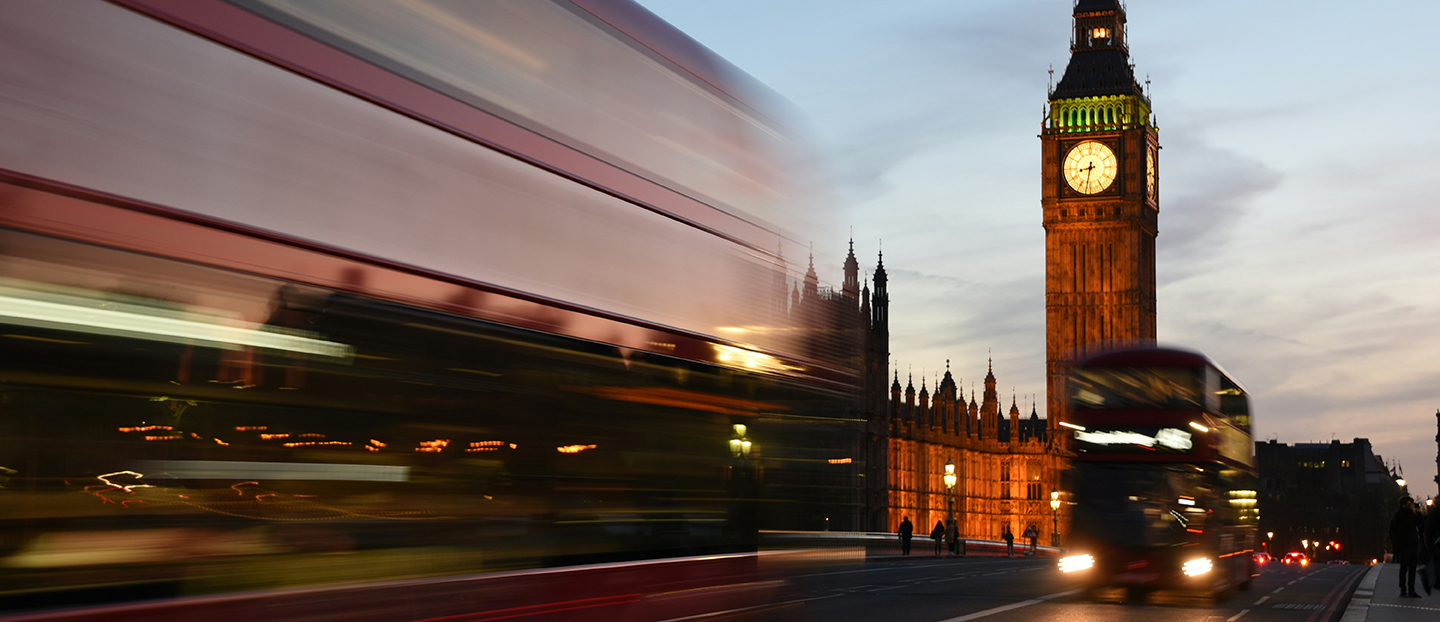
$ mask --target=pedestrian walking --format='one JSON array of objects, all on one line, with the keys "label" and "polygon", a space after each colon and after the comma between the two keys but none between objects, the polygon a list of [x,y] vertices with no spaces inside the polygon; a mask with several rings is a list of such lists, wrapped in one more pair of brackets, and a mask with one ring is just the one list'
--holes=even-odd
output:
[{"label": "pedestrian walking", "polygon": [[1399,565],[1399,577],[1400,597],[1418,597],[1414,589],[1417,560],[1420,542],[1419,532],[1417,528],[1419,517],[1415,509],[1415,502],[1406,494],[1400,498],[1400,506],[1393,517],[1389,527],[1389,533],[1394,559]]},{"label": "pedestrian walking", "polygon": [[[957,523],[953,519],[948,521],[948,527],[946,530],[946,537],[948,544],[949,552],[952,556],[957,555],[957,550],[959,538]],[[958,554],[963,554],[963,551],[958,551]]]},{"label": "pedestrian walking", "polygon": [[1003,536],[1002,536],[1006,543],[1006,553],[1007,557],[1013,557],[1013,550],[1014,536],[1007,524],[1004,529]]},{"label": "pedestrian walking", "polygon": [[911,548],[911,542],[913,535],[913,525],[906,515],[906,517],[902,517],[902,521],[899,526],[898,533],[902,546],[902,555],[909,555]]},{"label": "pedestrian walking", "polygon": [[935,555],[938,556],[941,554],[942,542],[944,538],[945,530],[943,521],[938,521],[930,534],[934,544]]},{"label": "pedestrian walking", "polygon": [[1032,557],[1038,555],[1038,531],[1034,525],[1029,524],[1023,534],[1027,539],[1028,537],[1030,550],[1029,552]]}]

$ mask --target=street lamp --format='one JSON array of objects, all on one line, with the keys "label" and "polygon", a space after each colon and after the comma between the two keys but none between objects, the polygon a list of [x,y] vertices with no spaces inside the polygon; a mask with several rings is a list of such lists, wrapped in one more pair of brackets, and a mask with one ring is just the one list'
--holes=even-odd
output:
[{"label": "street lamp", "polygon": [[[953,460],[947,460],[945,467],[945,472],[943,480],[947,490],[947,540],[948,538],[950,529],[956,529],[956,538],[958,541],[958,528],[955,524],[953,505],[954,488],[957,482],[957,477],[955,469],[955,465]],[[951,555],[957,554],[955,550],[952,550]]]},{"label": "street lamp", "polygon": [[1398,486],[1402,488],[1406,487],[1406,480],[1402,478],[1399,478],[1395,480],[1397,485]]},{"label": "street lamp", "polygon": [[1273,540],[1274,532],[1270,530],[1267,534],[1267,541],[1264,543],[1267,554],[1271,553],[1270,545],[1272,538]]},{"label": "street lamp", "polygon": [[736,424],[732,426],[735,436],[729,442],[732,453],[732,457],[741,458],[748,458],[751,452],[752,444],[746,436],[747,427],[743,424]]},{"label": "street lamp", "polygon": [[1052,509],[1052,541],[1051,546],[1059,547],[1058,532],[1058,509],[1060,505],[1059,495],[1059,491],[1052,491],[1050,495],[1050,506]]}]

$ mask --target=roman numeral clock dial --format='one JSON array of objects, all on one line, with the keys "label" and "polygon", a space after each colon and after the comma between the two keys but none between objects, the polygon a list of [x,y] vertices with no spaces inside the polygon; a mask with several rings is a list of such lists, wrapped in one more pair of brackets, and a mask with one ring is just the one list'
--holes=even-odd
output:
[{"label": "roman numeral clock dial", "polygon": [[1096,194],[1110,187],[1116,176],[1118,167],[1114,152],[1105,144],[1095,141],[1084,141],[1074,146],[1066,156],[1063,171],[1065,179],[1071,188],[1083,194]]},{"label": "roman numeral clock dial", "polygon": [[1147,156],[1146,167],[1147,197],[1153,202],[1156,198],[1156,182],[1157,180],[1155,156],[1155,149],[1151,147],[1146,150]]}]

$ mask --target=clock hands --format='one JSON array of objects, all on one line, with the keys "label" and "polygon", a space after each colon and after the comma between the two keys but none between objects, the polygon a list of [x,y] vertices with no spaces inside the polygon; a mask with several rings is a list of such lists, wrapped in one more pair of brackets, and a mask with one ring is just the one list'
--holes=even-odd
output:
[{"label": "clock hands", "polygon": [[1065,181],[1075,190],[1083,194],[1095,194],[1109,187],[1116,175],[1115,156],[1105,144],[1095,141],[1083,141],[1069,150],[1063,167]]}]

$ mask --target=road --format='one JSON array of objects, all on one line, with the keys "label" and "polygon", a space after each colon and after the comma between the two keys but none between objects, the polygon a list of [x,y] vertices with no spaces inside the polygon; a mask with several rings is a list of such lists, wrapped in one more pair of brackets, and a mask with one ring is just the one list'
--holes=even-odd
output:
[{"label": "road", "polygon": [[1303,568],[1272,563],[1256,577],[1251,590],[1215,599],[1162,591],[1146,595],[1143,601],[1125,601],[1119,589],[1088,597],[1062,581],[1051,560],[978,558],[970,559],[920,558],[873,560],[861,567],[786,577],[791,588],[783,600],[765,607],[717,612],[684,618],[698,620],[873,620],[925,622],[1045,622],[1155,622],[1334,622],[1340,619],[1354,587],[1369,567],[1361,566],[1314,565]]}]

